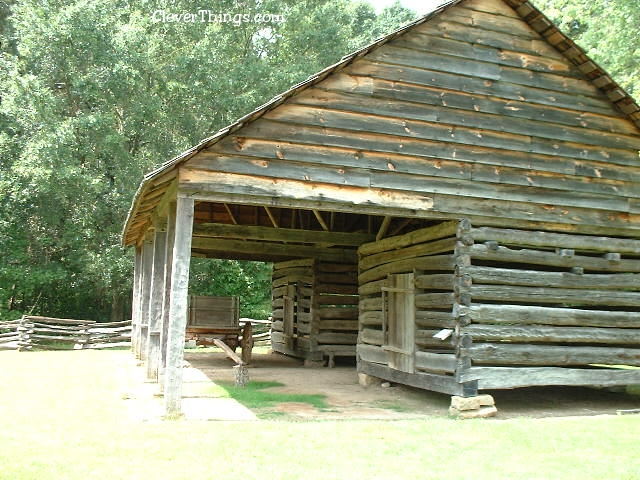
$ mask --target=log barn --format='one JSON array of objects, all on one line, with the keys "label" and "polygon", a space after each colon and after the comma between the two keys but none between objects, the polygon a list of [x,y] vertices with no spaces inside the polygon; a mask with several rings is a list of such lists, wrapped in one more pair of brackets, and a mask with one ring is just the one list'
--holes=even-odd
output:
[{"label": "log barn", "polygon": [[528,0],[456,0],[350,54],[146,175],[135,195],[123,232],[123,244],[136,247],[133,313],[135,354],[148,362],[150,377],[163,381],[167,413],[179,411],[183,351],[187,309],[189,260],[193,256],[273,261],[273,349],[312,360],[332,359],[336,355],[356,355],[359,373],[449,394],[473,396],[480,390],[539,385],[619,385],[640,383],[640,370],[618,366],[640,366],[640,107],[622,88]]}]

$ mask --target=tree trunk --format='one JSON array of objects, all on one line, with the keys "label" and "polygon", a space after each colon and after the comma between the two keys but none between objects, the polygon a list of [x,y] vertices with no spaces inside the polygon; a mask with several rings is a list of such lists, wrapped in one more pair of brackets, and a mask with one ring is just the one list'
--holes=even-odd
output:
[{"label": "tree trunk", "polygon": [[110,320],[112,322],[117,322],[124,321],[124,311],[125,301],[123,295],[118,293],[114,293],[112,297],[111,311]]}]

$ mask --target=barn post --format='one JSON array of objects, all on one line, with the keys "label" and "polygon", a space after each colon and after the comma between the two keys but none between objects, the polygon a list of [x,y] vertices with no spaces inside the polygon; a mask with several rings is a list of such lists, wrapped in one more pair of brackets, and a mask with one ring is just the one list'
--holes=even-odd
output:
[{"label": "barn post", "polygon": [[142,249],[136,245],[135,250],[134,277],[133,287],[132,310],[132,322],[131,345],[134,355],[138,356],[138,351],[137,351],[140,322],[141,279],[142,265]]},{"label": "barn post", "polygon": [[148,322],[149,318],[149,303],[150,295],[151,275],[153,259],[153,249],[152,236],[147,234],[143,243],[142,250],[142,266],[141,289],[140,324],[138,339],[138,358],[146,362],[147,358]]},{"label": "barn post", "polygon": [[162,321],[162,307],[164,295],[165,270],[166,238],[167,232],[165,222],[160,222],[156,227],[154,238],[152,273],[151,276],[148,337],[147,346],[148,350],[147,379],[158,379],[158,369],[160,358],[160,341]]},{"label": "barn post", "polygon": [[187,319],[188,287],[194,212],[194,199],[178,195],[176,207],[176,221],[172,262],[171,287],[169,314],[169,324],[167,344],[167,363],[165,371],[165,383],[164,394],[166,415],[173,415],[180,414],[181,408],[182,381],[185,334]]},{"label": "barn post", "polygon": [[167,343],[169,324],[169,318],[171,291],[171,283],[173,251],[175,235],[176,215],[176,202],[171,202],[168,207],[167,229],[166,236],[164,277],[164,291],[163,293],[160,344],[160,359],[158,373],[158,382],[160,386],[160,390],[164,391],[164,378],[167,361]]}]

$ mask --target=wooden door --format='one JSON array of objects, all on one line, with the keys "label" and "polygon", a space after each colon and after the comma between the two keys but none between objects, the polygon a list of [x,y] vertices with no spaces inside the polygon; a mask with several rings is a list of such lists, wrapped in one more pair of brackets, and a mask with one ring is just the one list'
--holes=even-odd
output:
[{"label": "wooden door", "polygon": [[383,327],[385,331],[385,343],[382,348],[387,352],[388,367],[404,372],[415,373],[415,312],[414,273],[409,274],[397,274],[388,276],[388,286],[383,288],[383,297],[386,297],[385,320]]},{"label": "wooden door", "polygon": [[283,297],[283,331],[285,339],[285,345],[289,348],[295,348],[295,344],[296,314],[296,283],[286,284],[286,292]]}]

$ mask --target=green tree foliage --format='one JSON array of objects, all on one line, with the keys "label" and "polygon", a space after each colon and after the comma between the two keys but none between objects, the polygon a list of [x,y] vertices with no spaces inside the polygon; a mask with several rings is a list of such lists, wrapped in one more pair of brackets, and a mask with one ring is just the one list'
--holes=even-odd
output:
[{"label": "green tree foliage", "polygon": [[588,54],[608,71],[617,82],[631,94],[638,98],[640,94],[640,35],[640,3],[636,0],[539,0],[534,3],[567,34],[586,50]]},{"label": "green tree foliage", "polygon": [[[278,23],[154,22],[154,12],[163,9],[169,13],[199,12],[203,4],[194,0],[164,2],[113,0],[19,0],[0,3],[0,320],[15,317],[26,311],[50,315],[101,319],[124,316],[131,290],[132,255],[121,247],[119,236],[132,196],[143,174],[312,73],[340,59],[345,54],[414,16],[396,4],[377,17],[370,5],[339,0],[222,0],[215,2],[216,13],[282,14],[286,21]],[[195,293],[248,295],[242,315],[265,316],[268,308],[268,266],[239,262],[194,262],[192,279]]]}]

